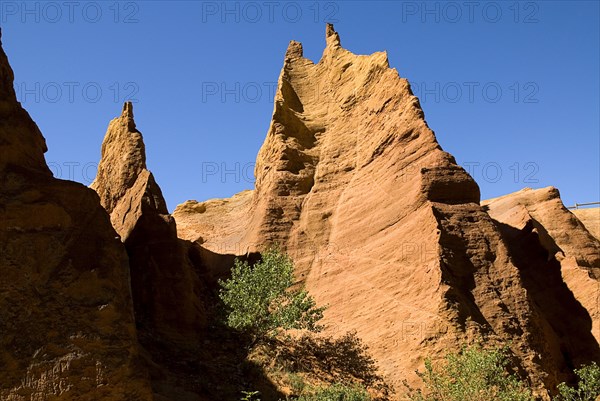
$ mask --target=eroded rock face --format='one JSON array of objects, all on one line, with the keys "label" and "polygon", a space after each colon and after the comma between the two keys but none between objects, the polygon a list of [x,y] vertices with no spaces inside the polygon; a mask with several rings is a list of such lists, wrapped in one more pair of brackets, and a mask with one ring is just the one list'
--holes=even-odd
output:
[{"label": "eroded rock face", "polygon": [[[566,314],[572,313],[565,323],[557,320],[551,323],[558,325],[569,324],[562,328],[564,338],[573,343],[582,342],[579,337],[586,336],[590,328],[597,341],[600,341],[600,242],[588,230],[562,203],[558,189],[551,187],[534,190],[527,188],[520,191],[484,202],[490,216],[499,223],[499,227],[511,250],[512,257],[533,273],[540,273],[536,279],[542,288],[545,278],[550,274],[561,275],[568,289],[574,294],[576,299],[585,309],[579,308],[556,296],[557,292],[553,293],[556,298],[544,297],[544,304],[552,305],[552,313],[556,313],[558,319],[559,311]],[[564,287],[561,291],[570,299]]]},{"label": "eroded rock face", "polygon": [[[518,363],[528,372],[530,381],[540,396],[570,374],[573,366],[598,356],[598,344],[590,334],[580,336],[576,345],[552,320],[571,318],[566,307],[553,312],[540,302],[539,292],[530,293],[537,283],[513,259],[500,229],[480,205],[478,184],[438,144],[406,79],[389,67],[386,53],[358,56],[342,48],[338,33],[328,24],[324,54],[317,64],[303,57],[302,44],[290,42],[278,85],[271,125],[256,161],[256,188],[225,200],[188,201],[174,212],[181,238],[199,242],[213,253],[245,255],[262,249],[269,243],[279,243],[295,260],[298,277],[321,305],[330,305],[325,317],[329,335],[354,330],[367,343],[391,384],[400,389],[403,378],[418,384],[414,371],[422,366],[424,356],[437,357],[483,337],[487,343],[509,343]],[[574,300],[566,295],[560,274],[547,277],[548,290],[543,296],[559,294],[570,306]],[[217,272],[225,266],[213,265]]]},{"label": "eroded rock face", "polygon": [[571,209],[572,213],[581,221],[589,232],[596,237],[596,239],[600,240],[600,208],[586,208],[584,209]]},{"label": "eroded rock face", "polygon": [[197,331],[202,327],[204,316],[202,303],[201,284],[188,257],[189,245],[178,239],[175,221],[168,211],[163,195],[151,172],[146,169],[145,148],[142,135],[135,127],[132,103],[125,103],[121,117],[113,119],[110,123],[102,145],[102,155],[96,179],[90,186],[99,194],[102,204],[109,213],[112,224],[126,246],[130,261],[131,280],[136,320],[140,327],[155,331],[173,340],[188,340],[196,337]]},{"label": "eroded rock face", "polygon": [[79,184],[53,178],[44,160],[45,141],[37,126],[17,101],[13,87],[13,74],[4,51],[0,49],[0,400],[13,401],[48,400],[138,400],[153,400],[147,375],[138,362],[138,350],[131,298],[127,255],[94,191]]},{"label": "eroded rock face", "polygon": [[[121,117],[113,119],[110,123],[102,145],[102,157],[95,180],[90,186],[100,195],[101,203],[110,214],[117,205],[118,201],[122,199],[127,191],[135,185],[138,177],[146,168],[145,148],[141,134],[136,128],[134,119],[132,103],[128,102],[124,104]],[[117,231],[125,224],[120,222],[116,227]]]}]

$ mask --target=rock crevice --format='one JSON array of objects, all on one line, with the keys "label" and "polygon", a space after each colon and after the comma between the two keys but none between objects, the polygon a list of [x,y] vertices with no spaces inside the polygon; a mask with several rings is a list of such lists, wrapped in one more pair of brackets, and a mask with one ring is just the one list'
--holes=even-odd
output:
[{"label": "rock crevice", "polygon": [[202,302],[202,284],[189,257],[190,244],[178,239],[175,220],[169,213],[161,190],[150,171],[146,169],[145,147],[142,135],[137,129],[134,119],[132,103],[126,102],[121,115],[110,122],[102,146],[102,157],[99,164],[97,176],[91,186],[100,196],[102,206],[110,213],[111,222],[126,247],[130,259],[131,281],[137,327],[155,332],[173,341],[194,342],[197,331],[203,327],[205,317]]}]

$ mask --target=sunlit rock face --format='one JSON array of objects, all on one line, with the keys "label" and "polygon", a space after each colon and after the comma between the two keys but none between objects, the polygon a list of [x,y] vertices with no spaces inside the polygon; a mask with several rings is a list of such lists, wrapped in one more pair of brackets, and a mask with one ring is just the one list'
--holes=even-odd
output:
[{"label": "sunlit rock face", "polygon": [[[390,383],[400,389],[403,378],[418,384],[414,371],[422,366],[425,356],[436,358],[467,343],[483,340],[488,344],[509,344],[520,368],[540,397],[572,373],[573,366],[598,358],[598,344],[591,332],[592,321],[586,311],[565,288],[559,265],[552,264],[552,274],[545,273],[548,256],[540,239],[531,237],[532,267],[523,264],[501,226],[480,205],[479,185],[439,145],[407,80],[389,67],[386,53],[356,55],[343,48],[338,33],[328,24],[325,50],[318,64],[304,57],[301,43],[290,42],[278,83],[271,125],[256,161],[254,189],[229,198],[181,204],[174,213],[180,237],[197,243],[214,253],[243,255],[261,250],[269,243],[279,243],[295,260],[298,281],[304,283],[320,304],[329,306],[326,312],[327,333],[336,335],[353,329],[365,340]],[[545,298],[562,300],[564,306],[557,308]],[[213,271],[227,269],[215,259]],[[544,289],[535,281],[543,275]]]}]

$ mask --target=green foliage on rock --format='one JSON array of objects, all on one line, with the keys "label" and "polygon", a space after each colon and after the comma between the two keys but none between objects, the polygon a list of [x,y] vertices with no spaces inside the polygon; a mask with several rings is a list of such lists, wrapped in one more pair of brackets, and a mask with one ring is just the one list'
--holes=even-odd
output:
[{"label": "green foliage on rock", "polygon": [[578,382],[576,387],[571,387],[564,383],[558,385],[559,394],[555,399],[558,401],[595,401],[600,394],[600,368],[594,361],[591,365],[584,366],[579,369],[575,369],[575,372],[578,377]]},{"label": "green foliage on rock", "polygon": [[417,372],[424,384],[424,390],[415,390],[405,383],[408,391],[407,397],[412,401],[533,401],[534,399],[529,389],[517,376],[508,372],[509,361],[505,349],[495,349],[487,350],[478,346],[464,347],[460,353],[447,355],[445,361],[439,365],[434,365],[431,360],[425,361],[425,372]]},{"label": "green foliage on rock", "polygon": [[323,387],[318,389],[309,395],[302,395],[295,400],[299,401],[370,401],[371,399],[370,395],[363,387],[356,385],[351,386],[337,383],[327,387]]},{"label": "green foliage on rock", "polygon": [[236,260],[229,280],[219,281],[221,288],[220,297],[227,309],[227,325],[232,328],[249,334],[256,338],[275,335],[279,330],[296,329],[304,329],[314,332],[319,332],[323,328],[318,323],[323,317],[324,307],[317,307],[313,298],[305,289],[291,289],[294,283],[293,264],[290,258],[276,248],[271,248],[262,255],[262,260],[251,267],[246,261]]}]

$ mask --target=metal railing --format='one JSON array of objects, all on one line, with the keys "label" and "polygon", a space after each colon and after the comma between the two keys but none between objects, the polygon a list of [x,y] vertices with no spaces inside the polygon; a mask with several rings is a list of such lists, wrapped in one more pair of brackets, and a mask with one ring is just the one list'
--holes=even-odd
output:
[{"label": "metal railing", "polygon": [[590,203],[575,203],[575,205],[573,206],[568,207],[568,209],[579,209],[579,207],[583,206],[600,205],[600,202],[592,202]]}]

